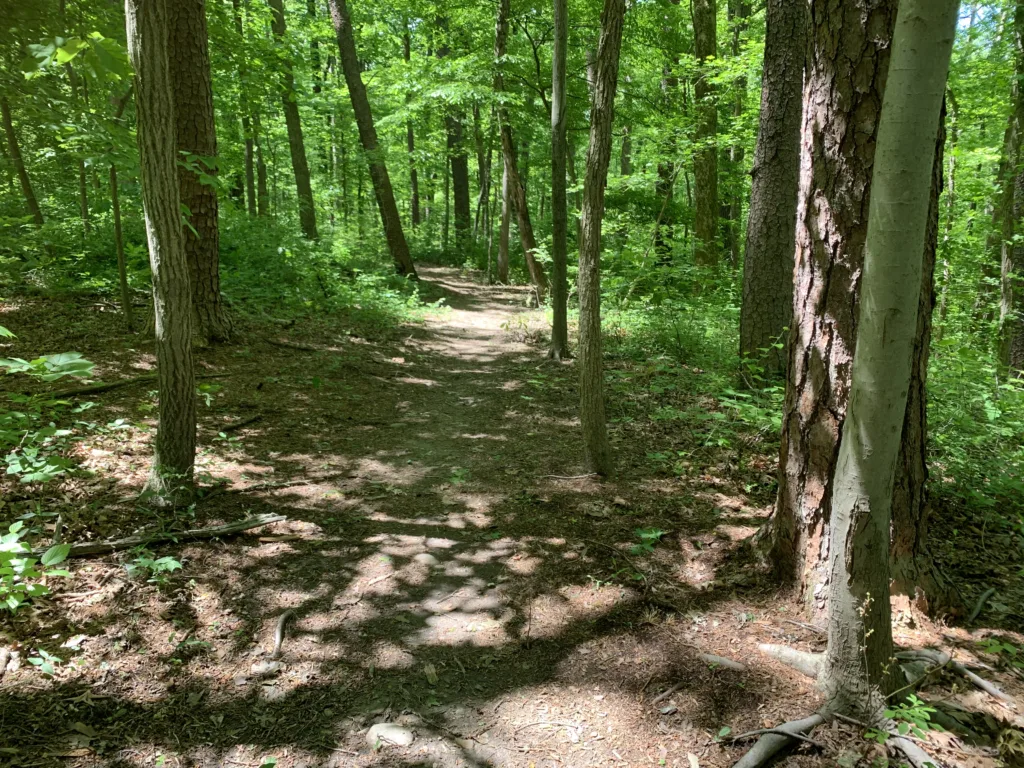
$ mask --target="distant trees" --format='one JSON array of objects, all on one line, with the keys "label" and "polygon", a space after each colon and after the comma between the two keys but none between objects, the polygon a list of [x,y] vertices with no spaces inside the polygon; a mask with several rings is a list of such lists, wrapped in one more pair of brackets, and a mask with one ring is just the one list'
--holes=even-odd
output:
[{"label": "distant trees", "polygon": [[715,100],[710,61],[717,56],[717,0],[693,0],[694,55],[697,62],[697,72],[693,86],[697,118],[697,126],[694,138],[696,146],[694,153],[694,232],[695,240],[694,261],[700,265],[713,266],[719,261],[718,236],[718,150],[716,141],[718,118],[718,106]]},{"label": "distant trees", "polygon": [[8,154],[16,172],[26,206],[37,229],[44,225],[44,218],[23,158],[17,135],[15,131],[10,104],[6,96],[1,96],[0,101],[0,119],[2,119]]},{"label": "distant trees", "polygon": [[552,183],[551,196],[552,230],[552,272],[551,297],[553,312],[552,335],[549,353],[552,358],[558,360],[568,356],[567,297],[567,248],[568,226],[567,185],[567,122],[566,77],[568,35],[568,0],[553,0],[554,32],[552,63],[551,130],[552,139],[551,148]]},{"label": "distant trees", "polygon": [[159,393],[159,425],[156,437],[153,464],[147,487],[158,499],[172,498],[180,487],[191,483],[195,458],[196,436],[195,378],[192,355],[190,282],[184,248],[180,213],[179,180],[176,164],[175,117],[168,53],[169,20],[164,0],[126,0],[125,9],[128,50],[134,72],[140,173],[152,278]]}]

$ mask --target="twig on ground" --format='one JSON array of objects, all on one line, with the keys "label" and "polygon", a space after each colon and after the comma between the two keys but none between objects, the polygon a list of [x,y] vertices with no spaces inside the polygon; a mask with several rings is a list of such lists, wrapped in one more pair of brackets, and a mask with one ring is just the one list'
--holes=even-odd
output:
[{"label": "twig on ground", "polygon": [[258,421],[262,420],[263,416],[262,414],[256,414],[240,421],[222,427],[219,431],[225,433],[235,431]]},{"label": "twig on ground", "polygon": [[277,659],[280,657],[282,644],[285,637],[285,631],[287,622],[295,613],[295,609],[288,609],[279,617],[275,632],[275,637],[273,650],[270,656],[271,659]]},{"label": "twig on ground", "polygon": [[584,479],[590,477],[598,476],[598,473],[588,473],[586,474],[570,476],[552,475],[547,475],[539,476],[543,479],[549,478],[567,480],[571,480]]},{"label": "twig on ground", "polygon": [[824,635],[828,633],[825,629],[812,624],[788,619],[782,620],[785,622],[802,628],[820,635]]},{"label": "twig on ground", "polygon": [[651,700],[651,704],[655,705],[666,699],[674,693],[683,687],[684,683],[680,682],[672,686]]},{"label": "twig on ground", "polygon": [[788,731],[781,728],[767,728],[750,731],[733,737],[730,740],[734,742],[756,736],[767,734],[776,734],[800,740],[810,744],[820,749],[825,750],[824,745],[800,733],[793,731]]},{"label": "twig on ground", "polygon": [[[206,539],[233,534],[287,519],[284,515],[272,514],[264,514],[225,524],[206,528],[172,532],[161,532],[145,535],[132,536],[117,540],[72,544],[67,556],[72,557],[105,554],[131,549],[138,546],[183,539]],[[48,548],[40,548],[32,551],[34,555],[42,555]]]},{"label": "twig on ground", "polygon": [[[49,398],[60,399],[104,392],[123,387],[147,381],[153,381],[157,380],[157,374],[147,374],[115,382],[103,383],[103,382],[50,393],[40,393]],[[197,379],[220,378],[231,376],[233,373],[220,373],[218,374],[202,374],[195,377]]]},{"label": "twig on ground", "polygon": [[982,593],[975,604],[968,618],[966,623],[971,624],[976,620],[983,610],[987,601],[997,592],[996,588],[992,587]]},{"label": "twig on ground", "polygon": [[599,541],[588,539],[582,539],[582,541],[607,549],[619,556],[629,564],[643,579],[645,587],[645,593],[649,585],[649,580],[645,572],[640,569],[636,564],[619,549],[610,545]]}]

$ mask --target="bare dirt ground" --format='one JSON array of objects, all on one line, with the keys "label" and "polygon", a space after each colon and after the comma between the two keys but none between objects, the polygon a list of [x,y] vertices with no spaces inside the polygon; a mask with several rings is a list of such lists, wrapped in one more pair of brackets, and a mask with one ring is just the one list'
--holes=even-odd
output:
[{"label": "bare dirt ground", "polygon": [[[735,451],[718,451],[687,479],[659,473],[646,455],[660,445],[657,425],[622,419],[611,426],[620,472],[608,482],[578,475],[575,367],[546,361],[534,339],[544,320],[526,309],[521,289],[486,286],[451,269],[425,268],[420,273],[450,308],[395,332],[342,328],[337,318],[303,319],[293,326],[244,323],[235,344],[198,353],[200,371],[231,375],[210,380],[200,426],[202,497],[192,506],[156,513],[135,502],[148,466],[154,397],[147,382],[95,396],[96,408],[77,417],[106,426],[75,449],[90,475],[69,478],[43,493],[4,480],[0,518],[11,520],[33,510],[61,511],[67,540],[104,539],[157,528],[181,529],[263,513],[283,514],[287,520],[221,540],[154,545],[151,552],[183,563],[162,585],[128,570],[137,552],[71,560],[72,577],[53,584],[53,594],[16,618],[0,617],[1,645],[20,654],[0,681],[0,764],[15,766],[446,766],[728,766],[743,753],[731,736],[809,714],[820,703],[811,681],[759,654],[759,642],[821,650],[823,638],[798,622],[800,609],[761,581],[739,543],[768,515],[769,490],[750,491],[773,464],[750,445],[740,473]],[[152,345],[120,333],[115,315],[89,300],[25,300],[3,304],[2,323],[20,335],[2,354],[76,350],[97,363],[97,376],[108,382],[153,370]],[[977,746],[946,734],[931,734],[931,751],[947,765],[998,766],[996,741],[1019,738],[1020,712],[947,677],[925,692],[945,701],[983,736]],[[1022,641],[1006,627],[968,633],[910,613],[900,616],[895,635],[902,646],[942,646],[964,660],[985,659],[976,642],[990,636]],[[855,727],[832,725],[815,734],[825,751],[805,745],[785,759],[788,766],[868,765],[885,754]],[[366,738],[371,725],[403,725],[415,738],[406,747]],[[1005,665],[984,674],[1024,702],[1024,680]],[[61,659],[50,677],[25,661],[41,648]],[[635,549],[638,528],[665,531],[649,551]],[[286,617],[280,659],[270,658],[281,616]],[[742,663],[742,672],[706,658],[709,654]],[[644,370],[621,371],[642,383]]]}]

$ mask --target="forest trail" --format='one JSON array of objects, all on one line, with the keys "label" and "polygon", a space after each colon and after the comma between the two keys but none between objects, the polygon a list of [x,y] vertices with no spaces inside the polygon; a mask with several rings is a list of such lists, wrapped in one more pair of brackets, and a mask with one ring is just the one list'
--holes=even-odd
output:
[{"label": "forest trail", "polygon": [[[80,446],[82,462],[95,474],[71,476],[50,503],[63,511],[67,540],[121,535],[158,526],[185,528],[267,512],[285,515],[285,522],[223,540],[153,546],[150,558],[173,557],[183,565],[159,585],[128,573],[139,553],[78,560],[46,605],[7,627],[13,639],[53,638],[47,650],[63,660],[51,681],[27,664],[0,680],[0,722],[9,748],[26,764],[69,766],[178,764],[207,768],[230,764],[258,766],[275,756],[278,766],[491,766],[730,765],[743,748],[713,739],[725,726],[737,733],[806,714],[816,694],[807,680],[756,652],[762,641],[820,650],[821,637],[781,618],[797,610],[752,579],[742,557],[727,557],[768,511],[749,491],[762,460],[749,449],[741,472],[734,449],[689,447],[701,468],[690,476],[661,471],[649,452],[709,439],[649,420],[634,419],[613,386],[620,379],[676,408],[704,407],[657,378],[657,361],[611,363],[611,432],[619,472],[607,482],[580,475],[575,365],[546,360],[544,316],[526,307],[527,289],[490,286],[448,267],[420,267],[424,295],[445,301],[421,323],[371,328],[337,315],[309,315],[289,327],[245,319],[236,343],[199,352],[200,370],[226,374],[201,408],[199,474],[207,490],[195,505],[157,514],[134,502],[149,466],[153,393],[136,386],[105,393],[90,418],[132,424],[98,432]],[[150,344],[122,333],[117,318],[88,298],[7,305],[5,317],[31,344],[83,352],[107,381],[152,369]],[[379,722],[410,729],[416,740],[406,746],[368,744],[368,730]],[[744,662],[745,672],[701,660],[701,652]],[[11,494],[7,508],[13,513],[39,502]],[[832,764],[823,756],[801,758],[804,767]],[[270,657],[284,615],[280,658]]]}]

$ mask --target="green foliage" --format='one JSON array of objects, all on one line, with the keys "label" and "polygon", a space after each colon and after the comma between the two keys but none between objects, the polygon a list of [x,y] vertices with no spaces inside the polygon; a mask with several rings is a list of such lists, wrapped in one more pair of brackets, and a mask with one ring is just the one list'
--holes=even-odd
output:
[{"label": "green foliage", "polygon": [[630,547],[631,554],[645,554],[653,552],[655,546],[667,532],[663,530],[655,528],[642,528],[634,530],[634,534],[641,540]]},{"label": "green foliage", "polygon": [[170,574],[182,568],[182,564],[173,557],[165,556],[157,558],[148,549],[140,548],[135,551],[135,557],[132,563],[126,565],[125,567],[130,576],[139,578],[146,577],[147,582],[162,586],[168,583]]},{"label": "green foliage", "polygon": [[12,613],[16,612],[26,601],[49,594],[50,589],[41,581],[47,577],[69,576],[66,570],[55,570],[51,568],[64,561],[70,551],[70,545],[58,544],[48,549],[41,557],[37,558],[31,554],[32,550],[23,539],[27,532],[22,521],[18,521],[9,526],[8,533],[0,535],[0,605]]}]

